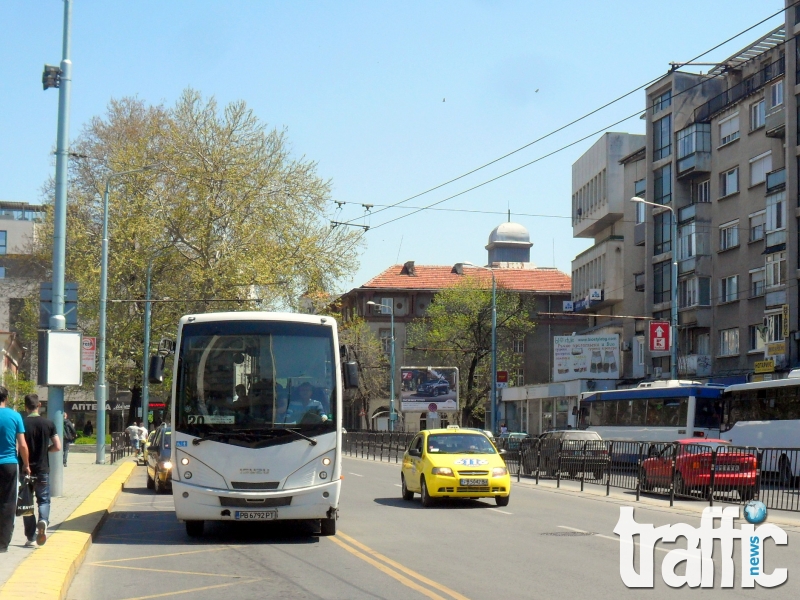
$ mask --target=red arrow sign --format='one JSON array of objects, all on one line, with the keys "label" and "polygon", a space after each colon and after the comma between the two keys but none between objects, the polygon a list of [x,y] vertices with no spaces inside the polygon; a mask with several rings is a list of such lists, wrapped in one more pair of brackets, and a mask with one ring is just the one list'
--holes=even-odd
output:
[{"label": "red arrow sign", "polygon": [[670,339],[670,323],[663,321],[651,321],[649,328],[649,348],[651,352],[667,352],[671,350]]}]

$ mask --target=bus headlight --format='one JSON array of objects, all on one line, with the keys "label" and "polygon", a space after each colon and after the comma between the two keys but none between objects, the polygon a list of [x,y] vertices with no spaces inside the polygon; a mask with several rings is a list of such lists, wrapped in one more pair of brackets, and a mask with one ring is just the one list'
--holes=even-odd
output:
[{"label": "bus headlight", "polygon": [[190,461],[189,460],[189,459],[185,457],[181,459],[181,464],[184,465],[188,465]]},{"label": "bus headlight", "polygon": [[334,449],[321,456],[307,463],[298,469],[288,477],[284,485],[284,489],[293,489],[311,486],[322,483],[322,480],[327,480],[329,475],[334,476],[335,473],[331,474],[321,469],[320,462],[324,465],[326,460],[332,465],[336,450]]},{"label": "bus headlight", "polygon": [[322,459],[322,463],[325,467],[326,466],[330,465],[332,461],[331,460],[329,457],[326,457]]}]

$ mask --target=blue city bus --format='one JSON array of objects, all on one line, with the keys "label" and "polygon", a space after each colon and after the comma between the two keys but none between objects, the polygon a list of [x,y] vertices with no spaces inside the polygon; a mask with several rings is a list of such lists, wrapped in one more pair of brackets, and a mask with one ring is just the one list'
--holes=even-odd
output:
[{"label": "blue city bus", "polygon": [[666,380],[644,383],[633,389],[587,392],[583,393],[580,400],[579,427],[599,432],[603,439],[633,441],[660,442],[673,442],[679,439],[690,438],[706,439],[719,437],[724,385],[704,384],[694,381]]}]

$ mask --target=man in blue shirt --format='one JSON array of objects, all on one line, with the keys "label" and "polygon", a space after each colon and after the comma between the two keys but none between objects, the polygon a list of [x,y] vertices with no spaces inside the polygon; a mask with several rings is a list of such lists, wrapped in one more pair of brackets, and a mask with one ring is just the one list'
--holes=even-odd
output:
[{"label": "man in blue shirt", "polygon": [[24,472],[30,475],[30,470],[28,450],[24,435],[24,427],[21,415],[12,409],[6,407],[8,392],[5,387],[0,386],[0,553],[6,553],[13,533],[19,480],[18,467],[18,454],[21,459]]}]

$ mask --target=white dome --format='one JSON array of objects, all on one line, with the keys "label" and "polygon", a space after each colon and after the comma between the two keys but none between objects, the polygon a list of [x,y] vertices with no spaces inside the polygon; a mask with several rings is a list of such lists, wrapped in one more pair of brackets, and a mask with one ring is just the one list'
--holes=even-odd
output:
[{"label": "white dome", "polygon": [[521,224],[510,222],[506,222],[501,224],[492,231],[489,237],[487,248],[488,249],[497,245],[506,246],[519,246],[530,247],[533,245],[530,241],[530,236],[528,230]]}]

